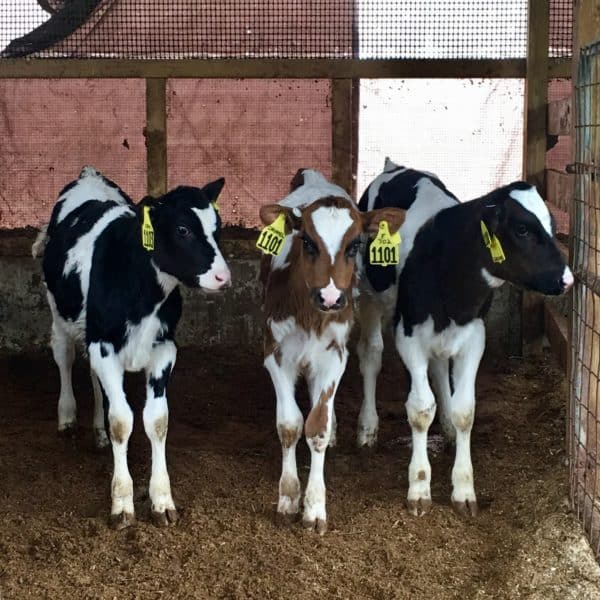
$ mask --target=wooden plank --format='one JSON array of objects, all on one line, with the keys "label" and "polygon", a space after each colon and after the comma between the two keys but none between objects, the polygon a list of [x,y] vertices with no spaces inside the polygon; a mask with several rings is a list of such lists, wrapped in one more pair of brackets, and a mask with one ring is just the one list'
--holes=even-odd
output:
[{"label": "wooden plank", "polygon": [[573,62],[571,59],[559,58],[549,58],[548,75],[549,79],[560,78],[571,78],[572,74],[572,66]]},{"label": "wooden plank", "polygon": [[146,126],[144,130],[147,153],[147,193],[152,196],[158,196],[167,192],[167,143],[166,120],[166,79],[158,78],[146,79]]},{"label": "wooden plank", "polygon": [[183,59],[161,60],[99,59],[0,59],[0,78],[82,78],[86,77],[199,78],[324,78],[328,79],[375,78],[523,78],[526,73],[526,61],[522,59],[501,60],[489,59],[438,59],[434,60],[418,59],[374,59],[370,60],[352,59]]},{"label": "wooden plank", "polygon": [[562,211],[569,212],[574,201],[575,187],[575,176],[552,169],[546,170],[546,200],[554,206]]},{"label": "wooden plank", "polygon": [[563,316],[549,300],[546,300],[544,304],[544,318],[545,330],[551,349],[564,373],[567,373],[569,349],[568,339],[568,322],[567,317]]},{"label": "wooden plank", "polygon": [[[548,56],[549,34],[549,3],[545,0],[529,0],[528,23],[528,45],[525,90],[525,112],[524,135],[523,170],[525,179],[536,186],[541,194],[545,194],[546,121],[549,61]],[[543,297],[531,292],[523,291],[521,317],[522,323],[522,354],[538,353],[541,349],[541,343],[544,330]]]},{"label": "wooden plank", "polygon": [[337,79],[332,81],[331,96],[332,120],[332,180],[352,194],[353,180],[353,122],[352,79]]},{"label": "wooden plank", "polygon": [[571,135],[572,131],[572,99],[570,97],[548,103],[548,128],[547,133],[550,135]]}]

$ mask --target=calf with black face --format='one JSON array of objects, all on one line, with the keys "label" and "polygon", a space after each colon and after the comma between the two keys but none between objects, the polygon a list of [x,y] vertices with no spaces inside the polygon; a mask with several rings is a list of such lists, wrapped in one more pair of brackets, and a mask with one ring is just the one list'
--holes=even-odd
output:
[{"label": "calf with black face", "polygon": [[[456,443],[456,455],[452,475],[452,501],[458,512],[475,515],[477,507],[470,450],[470,439],[475,413],[475,380],[485,345],[484,317],[490,306],[493,290],[507,281],[519,287],[547,294],[563,294],[573,285],[573,276],[556,246],[552,217],[535,187],[523,182],[515,182],[469,202],[460,203],[434,175],[398,166],[388,160],[383,173],[366,190],[359,206],[364,211],[383,206],[400,206],[407,209],[406,221],[400,230],[403,239],[399,266],[393,275],[376,268],[367,269],[360,301],[361,335],[358,350],[364,381],[364,399],[359,418],[358,445],[371,445],[376,442],[378,421],[375,405],[375,383],[380,368],[383,345],[382,324],[393,317],[396,347],[410,374],[411,383],[406,405],[408,419],[412,432],[412,455],[409,467],[408,508],[414,514],[425,512],[431,504],[430,484],[431,470],[427,454],[427,433],[436,412],[436,400],[440,407],[440,419],[445,436]],[[450,359],[453,366],[451,388],[449,370]]]},{"label": "calf with black face", "polygon": [[176,358],[175,329],[183,307],[178,284],[217,291],[230,283],[230,273],[217,244],[221,221],[215,203],[225,181],[220,179],[201,188],[179,187],[157,199],[147,198],[135,206],[117,186],[91,167],[85,167],[78,179],[64,188],[54,208],[50,222],[34,246],[34,253],[44,246],[43,270],[52,317],[52,350],[60,372],[61,386],[58,408],[58,428],[62,433],[76,426],[76,406],[71,379],[76,340],[81,342],[89,357],[95,398],[94,429],[98,446],[107,445],[105,422],[110,436],[114,460],[111,521],[117,529],[134,522],[133,485],[127,462],[127,447],[133,424],[133,415],[124,393],[123,380],[125,371],[146,371],[147,395],[143,416],[144,426],[152,447],[152,470],[149,489],[153,515],[159,525],[175,522],[177,516],[166,465],[165,446],[168,423],[166,388]]}]

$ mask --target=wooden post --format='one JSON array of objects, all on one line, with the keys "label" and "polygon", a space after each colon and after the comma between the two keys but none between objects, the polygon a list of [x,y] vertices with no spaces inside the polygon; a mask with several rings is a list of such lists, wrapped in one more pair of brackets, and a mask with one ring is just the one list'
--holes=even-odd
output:
[{"label": "wooden post", "polygon": [[158,196],[167,192],[167,145],[166,122],[166,78],[148,78],[146,82],[146,126],[144,131],[147,153],[147,193],[152,196]]},{"label": "wooden post", "polygon": [[[548,95],[549,3],[545,0],[529,0],[528,25],[528,39],[525,90],[523,170],[524,178],[536,186],[541,195],[545,197],[545,166],[547,121],[546,116]],[[540,350],[544,329],[544,319],[543,296],[530,292],[522,292],[521,325],[522,338],[521,347],[523,354],[529,354]]]},{"label": "wooden post", "polygon": [[352,79],[332,79],[331,103],[332,115],[332,180],[351,194],[355,186],[353,178],[353,136]]}]

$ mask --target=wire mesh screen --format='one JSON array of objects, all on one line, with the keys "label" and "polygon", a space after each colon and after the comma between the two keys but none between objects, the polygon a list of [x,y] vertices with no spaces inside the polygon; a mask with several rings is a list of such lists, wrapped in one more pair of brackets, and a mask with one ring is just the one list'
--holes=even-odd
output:
[{"label": "wire mesh screen", "polygon": [[145,123],[145,89],[143,80],[8,80],[0,85],[0,201],[0,229],[13,229],[30,225],[36,227],[47,222],[58,193],[65,184],[77,177],[82,165],[91,164],[122,186],[132,197],[140,197],[146,191],[146,152],[143,131]]},{"label": "wire mesh screen", "polygon": [[[527,0],[306,0],[69,0],[5,0],[0,5],[0,49],[5,48],[3,56],[162,58],[433,58],[523,58],[526,54],[527,28]],[[552,56],[564,56],[570,36],[568,1],[553,0],[550,6],[555,16],[552,20],[551,50]]]},{"label": "wire mesh screen", "polygon": [[463,200],[470,200],[486,193],[499,186],[521,178],[522,168],[522,156],[524,85],[522,80],[510,79],[456,79],[446,80],[424,79],[405,80],[395,79],[362,79],[360,90],[358,189],[360,195],[370,181],[382,171],[386,154],[397,163],[434,172],[441,178],[451,191]]},{"label": "wire mesh screen", "polygon": [[600,43],[582,49],[576,88],[577,112],[576,135],[576,189],[572,235],[573,261],[577,281],[574,289],[573,302],[569,422],[570,470],[572,501],[578,516],[582,522],[597,556],[600,555],[600,390],[599,386],[600,368],[600,171],[597,164],[600,159]]},{"label": "wire mesh screen", "polygon": [[168,187],[184,183],[197,185],[222,176],[227,180],[219,200],[222,217],[227,224],[254,227],[259,225],[258,212],[260,205],[278,201],[289,192],[291,179],[299,168],[316,168],[330,178],[332,141],[331,122],[330,82],[326,80],[239,80],[231,79],[201,80],[171,79],[168,85],[167,124],[168,146]]},{"label": "wire mesh screen", "polygon": [[572,56],[573,38],[573,0],[550,0],[549,39],[549,56],[555,58],[566,58]]}]

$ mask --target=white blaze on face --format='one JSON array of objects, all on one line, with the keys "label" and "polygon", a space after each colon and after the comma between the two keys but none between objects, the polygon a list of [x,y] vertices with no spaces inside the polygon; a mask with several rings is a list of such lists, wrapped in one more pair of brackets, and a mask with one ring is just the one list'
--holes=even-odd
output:
[{"label": "white blaze on face", "polygon": [[220,251],[214,238],[214,234],[217,227],[217,217],[214,207],[210,206],[205,209],[192,209],[200,221],[205,235],[208,242],[213,248],[215,255],[209,270],[202,274],[198,275],[198,279],[200,287],[210,290],[218,290],[231,281],[231,273]]},{"label": "white blaze on face", "polygon": [[319,208],[312,213],[312,219],[315,230],[323,242],[333,265],[337,255],[340,250],[343,239],[346,234],[348,229],[353,223],[349,209],[343,209],[324,206]]},{"label": "white blaze on face", "polygon": [[532,213],[537,217],[544,229],[550,237],[553,237],[550,213],[545,203],[534,186],[526,190],[514,190],[510,192],[509,196],[518,202],[527,210]]}]

